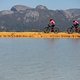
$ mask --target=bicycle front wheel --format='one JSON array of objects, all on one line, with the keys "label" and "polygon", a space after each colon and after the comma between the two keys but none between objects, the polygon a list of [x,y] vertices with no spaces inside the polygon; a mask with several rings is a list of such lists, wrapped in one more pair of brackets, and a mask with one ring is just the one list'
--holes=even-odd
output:
[{"label": "bicycle front wheel", "polygon": [[54,33],[58,33],[59,32],[59,28],[58,27],[54,27]]},{"label": "bicycle front wheel", "polygon": [[74,32],[73,28],[68,28],[67,31],[70,35],[71,34]]},{"label": "bicycle front wheel", "polygon": [[80,28],[78,28],[78,33],[80,33]]}]

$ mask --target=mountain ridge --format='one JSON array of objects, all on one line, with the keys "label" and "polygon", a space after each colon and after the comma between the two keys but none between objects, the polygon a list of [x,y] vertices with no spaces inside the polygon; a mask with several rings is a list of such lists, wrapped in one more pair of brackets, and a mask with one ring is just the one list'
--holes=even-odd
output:
[{"label": "mountain ridge", "polygon": [[0,31],[42,31],[44,27],[46,27],[49,22],[49,19],[52,18],[56,21],[56,26],[57,26],[59,27],[61,31],[66,31],[67,28],[71,26],[72,26],[72,20],[76,19],[80,21],[80,9],[75,9],[59,10],[49,10],[46,6],[40,5],[39,5],[34,8],[28,7],[29,6],[19,5],[14,5],[10,10],[6,10],[0,11]]}]

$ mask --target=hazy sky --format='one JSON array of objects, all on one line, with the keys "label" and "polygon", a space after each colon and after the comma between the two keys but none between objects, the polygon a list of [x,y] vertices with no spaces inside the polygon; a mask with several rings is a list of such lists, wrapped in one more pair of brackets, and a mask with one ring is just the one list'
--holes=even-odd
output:
[{"label": "hazy sky", "polygon": [[80,8],[80,0],[0,0],[1,1],[0,4],[0,11],[3,10],[9,10],[12,6],[17,5],[25,5],[30,7],[34,7],[34,8],[38,5],[43,5],[50,9],[54,10],[57,9],[63,9],[76,8]]}]

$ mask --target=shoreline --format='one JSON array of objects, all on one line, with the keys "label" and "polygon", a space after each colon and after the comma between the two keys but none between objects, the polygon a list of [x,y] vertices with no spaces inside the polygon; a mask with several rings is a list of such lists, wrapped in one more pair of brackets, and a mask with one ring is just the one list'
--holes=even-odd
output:
[{"label": "shoreline", "polygon": [[0,38],[80,38],[80,34],[78,33],[69,34],[67,33],[62,32],[58,33],[54,33],[50,32],[51,33],[38,32],[0,32]]}]

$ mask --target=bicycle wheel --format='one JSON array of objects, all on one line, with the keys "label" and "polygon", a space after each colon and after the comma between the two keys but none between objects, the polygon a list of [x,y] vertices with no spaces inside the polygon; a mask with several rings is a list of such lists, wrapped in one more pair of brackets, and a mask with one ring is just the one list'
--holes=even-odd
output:
[{"label": "bicycle wheel", "polygon": [[80,27],[77,32],[80,33]]},{"label": "bicycle wheel", "polygon": [[74,29],[72,28],[68,28],[67,31],[70,35],[71,34],[74,32]]},{"label": "bicycle wheel", "polygon": [[49,33],[50,32],[50,28],[49,27],[45,27],[44,29],[44,33]]},{"label": "bicycle wheel", "polygon": [[58,27],[54,27],[54,33],[58,33],[59,32],[59,28]]}]

